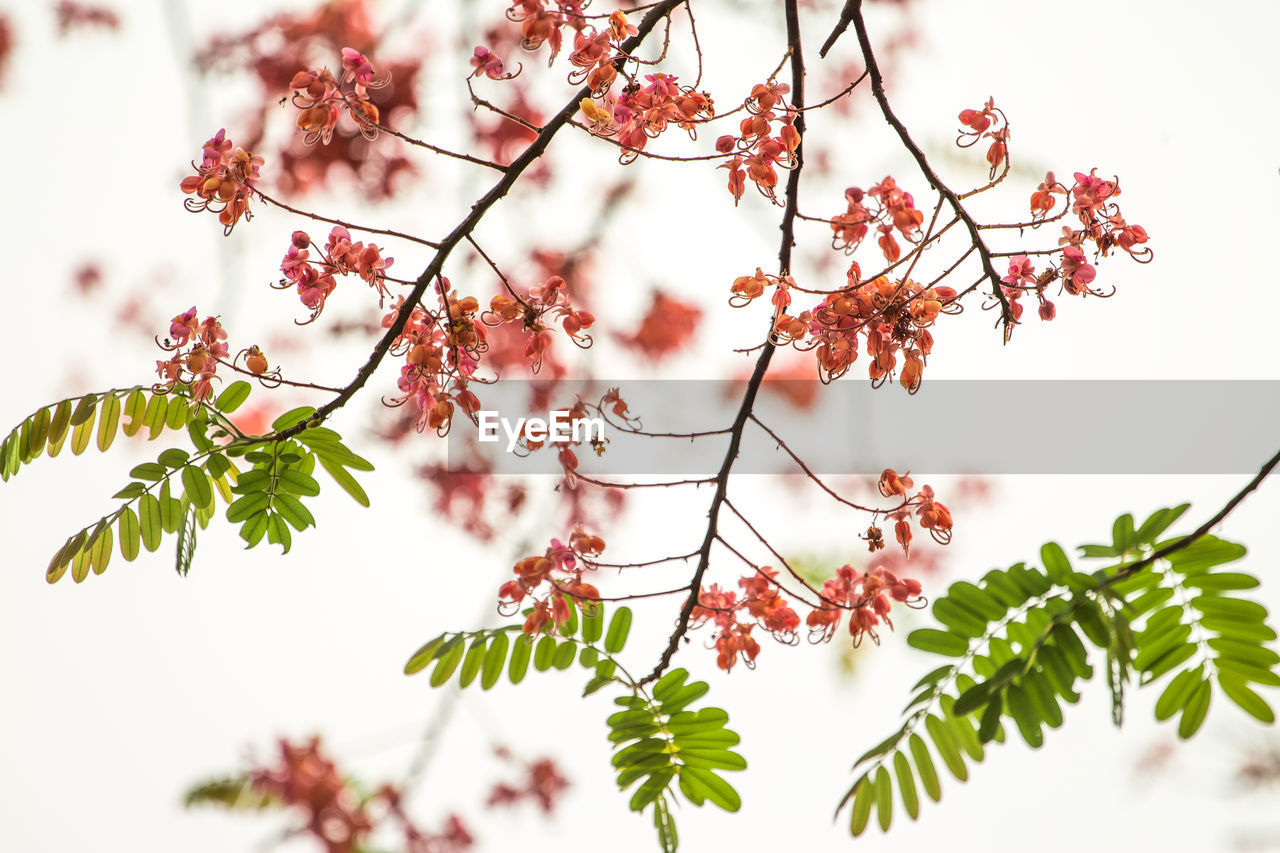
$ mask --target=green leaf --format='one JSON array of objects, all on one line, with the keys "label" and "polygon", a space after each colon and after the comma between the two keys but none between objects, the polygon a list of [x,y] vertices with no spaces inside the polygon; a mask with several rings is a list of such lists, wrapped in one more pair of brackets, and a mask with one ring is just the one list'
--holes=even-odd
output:
[{"label": "green leaf", "polygon": [[1175,570],[1185,575],[1200,574],[1215,566],[1233,562],[1245,556],[1247,549],[1242,545],[1226,541],[1212,535],[1206,535],[1184,548],[1170,554],[1166,558]]},{"label": "green leaf", "polygon": [[510,682],[517,684],[525,677],[532,652],[531,636],[520,634],[513,640],[508,672]]},{"label": "green leaf", "polygon": [[1269,648],[1226,638],[1210,638],[1207,643],[1210,648],[1219,653],[1220,657],[1233,659],[1265,668],[1270,668],[1280,663],[1280,654]]},{"label": "green leaf", "polygon": [[267,520],[267,538],[270,543],[282,545],[283,553],[288,553],[291,546],[291,534],[287,524],[278,514],[270,513]]},{"label": "green leaf", "polygon": [[929,714],[926,718],[926,728],[937,749],[939,754],[954,777],[961,781],[966,781],[968,776],[967,769],[961,756],[959,748],[950,729],[937,717]]},{"label": "green leaf", "polygon": [[577,655],[577,646],[573,640],[565,640],[556,647],[554,656],[552,660],[552,667],[562,671],[571,667],[575,660]]},{"label": "green leaf", "polygon": [[279,416],[271,425],[272,431],[283,431],[299,423],[306,421],[316,414],[315,407],[305,406],[293,409]]},{"label": "green leaf", "polygon": [[88,447],[93,435],[94,419],[97,409],[89,409],[87,419],[82,421],[72,429],[70,448],[73,454],[77,456],[82,454]]},{"label": "green leaf", "polygon": [[374,471],[374,465],[366,459],[356,454],[340,442],[315,440],[314,434],[319,430],[311,429],[298,435],[297,439],[311,448],[316,455],[338,465],[362,471]]},{"label": "green leaf", "polygon": [[168,469],[165,467],[156,463],[143,463],[134,467],[130,472],[130,476],[139,480],[158,481],[168,475]]},{"label": "green leaf", "polygon": [[146,487],[143,483],[137,482],[131,482],[114,494],[112,499],[131,500],[138,497],[145,492]]},{"label": "green leaf", "polygon": [[1033,748],[1039,748],[1043,743],[1043,734],[1040,721],[1036,714],[1033,706],[1022,687],[1014,684],[1005,692],[1005,696],[1007,708],[1024,740]]},{"label": "green leaf", "polygon": [[904,809],[911,819],[916,819],[919,812],[919,802],[914,777],[912,773],[910,763],[903,752],[899,751],[894,754],[894,769],[898,784],[898,788],[903,803]]},{"label": "green leaf", "polygon": [[979,615],[946,597],[935,600],[932,611],[935,618],[944,625],[956,633],[973,638],[981,637],[986,632],[986,620]]},{"label": "green leaf", "polygon": [[1274,630],[1265,624],[1253,623],[1244,623],[1222,617],[1205,617],[1199,621],[1203,627],[1224,636],[1247,642],[1262,643],[1273,641],[1277,639],[1277,635]]},{"label": "green leaf", "polygon": [[229,385],[216,399],[215,408],[225,414],[234,413],[245,401],[250,395],[252,387],[248,381],[238,380]]},{"label": "green leaf", "polygon": [[114,441],[119,424],[121,412],[121,401],[116,395],[109,395],[104,398],[100,411],[97,438],[97,446],[101,452],[106,452]]},{"label": "green leaf", "polygon": [[675,775],[675,768],[668,766],[659,770],[648,778],[637,790],[630,802],[630,808],[634,811],[641,811],[661,796]]},{"label": "green leaf", "polygon": [[[954,671],[954,666],[949,664],[945,664],[933,670],[918,681],[911,689],[915,691],[927,686],[935,685],[940,681],[949,676]],[[910,636],[908,636],[908,643],[910,643]]]},{"label": "green leaf", "polygon": [[686,776],[707,790],[707,799],[722,809],[729,812],[737,812],[741,806],[741,801],[737,792],[730,784],[717,774],[709,770],[687,766],[680,769],[681,776]]},{"label": "green leaf", "polygon": [[317,496],[320,492],[320,487],[316,480],[308,475],[301,472],[294,468],[284,468],[279,473],[279,485],[283,490],[297,495],[308,496]]},{"label": "green leaf", "polygon": [[687,734],[699,733],[711,730],[724,728],[728,721],[728,713],[718,708],[704,708],[694,712],[681,712],[673,716],[666,725],[667,730],[676,736]]},{"label": "green leaf", "polygon": [[30,425],[29,450],[32,456],[38,456],[44,452],[49,433],[50,421],[50,413],[48,408],[40,408],[29,420]]},{"label": "green leaf", "polygon": [[142,543],[148,552],[154,552],[159,546],[163,532],[160,502],[154,495],[146,494],[139,499],[139,518]]},{"label": "green leaf", "polygon": [[1062,712],[1048,679],[1038,670],[1032,670],[1023,679],[1023,688],[1035,711],[1037,717],[1051,728],[1057,728],[1061,726],[1064,720]]},{"label": "green leaf", "polygon": [[167,479],[161,482],[158,498],[161,511],[161,523],[163,531],[170,534],[176,533],[182,520],[183,507],[180,501],[172,497],[171,480]]},{"label": "green leaf", "polygon": [[1041,559],[1048,577],[1056,583],[1065,584],[1067,579],[1074,571],[1064,550],[1055,542],[1050,542],[1043,545],[1041,549]]},{"label": "green leaf", "polygon": [[1170,629],[1160,633],[1153,638],[1142,636],[1138,653],[1133,659],[1132,664],[1135,669],[1142,670],[1149,670],[1160,658],[1171,650],[1187,641],[1192,633],[1192,625],[1179,624]]},{"label": "green leaf", "polygon": [[213,492],[211,484],[207,476],[203,470],[194,466],[188,466],[182,469],[181,479],[187,496],[195,507],[202,509],[210,506],[213,501]]},{"label": "green leaf", "polygon": [[1217,658],[1214,663],[1219,671],[1229,671],[1239,676],[1244,680],[1271,686],[1280,686],[1280,676],[1269,669],[1264,668],[1230,658]]},{"label": "green leaf", "polygon": [[888,770],[882,765],[876,772],[874,787],[875,803],[879,825],[883,831],[887,831],[891,825],[892,815],[892,784]]},{"label": "green leaf", "polygon": [[185,401],[180,399],[171,399],[166,409],[165,420],[165,426],[172,430],[178,430],[185,427],[191,415],[191,410]]},{"label": "green leaf", "polygon": [[280,493],[275,496],[273,507],[295,530],[301,531],[316,524],[314,517],[308,509],[296,498],[288,494]]},{"label": "green leaf", "polygon": [[1137,541],[1144,544],[1151,545],[1191,506],[1188,502],[1176,507],[1157,510],[1140,526],[1135,535]]},{"label": "green leaf", "polygon": [[1144,683],[1150,683],[1181,665],[1194,656],[1198,646],[1193,642],[1188,642],[1172,649],[1151,665],[1149,669],[1145,671]]},{"label": "green leaf", "polygon": [[629,608],[624,606],[616,609],[610,622],[604,641],[604,647],[607,652],[614,654],[621,652],[625,644],[631,626],[632,614]]},{"label": "green leaf", "polygon": [[483,635],[474,639],[465,656],[459,674],[460,686],[467,687],[480,673],[484,662],[486,650],[486,639]]},{"label": "green leaf", "polygon": [[978,735],[980,742],[989,743],[996,737],[999,730],[1003,705],[1003,695],[987,704],[981,717]]},{"label": "green leaf", "polygon": [[603,617],[604,609],[603,604],[596,602],[584,602],[582,608],[582,621],[581,628],[583,640],[588,643],[597,643],[603,634],[604,624]]},{"label": "green leaf", "polygon": [[1207,715],[1211,699],[1211,693],[1210,682],[1206,679],[1200,681],[1195,688],[1184,709],[1178,725],[1178,736],[1183,739],[1188,739],[1196,733],[1202,725]]},{"label": "green leaf", "polygon": [[678,749],[727,749],[738,744],[741,740],[737,733],[727,729],[718,729],[695,734],[686,734],[672,738]]},{"label": "green leaf", "polygon": [[583,697],[589,696],[611,683],[614,679],[610,677],[604,677],[597,675],[588,681],[584,688]]},{"label": "green leaf", "polygon": [[865,777],[856,784],[853,805],[851,811],[851,818],[850,829],[853,836],[859,836],[865,829],[869,819],[873,796],[873,783]]},{"label": "green leaf", "polygon": [[913,733],[909,740],[909,745],[923,789],[932,801],[936,802],[940,800],[941,793],[939,779],[930,754],[922,737],[918,734]]},{"label": "green leaf", "polygon": [[551,667],[555,659],[556,649],[556,644],[554,639],[549,635],[544,635],[538,642],[534,652],[533,659],[534,667],[539,671],[546,671]]},{"label": "green leaf", "polygon": [[681,688],[660,704],[660,712],[666,715],[672,715],[679,712],[707,693],[710,686],[705,682],[694,682]]},{"label": "green leaf", "polygon": [[1009,569],[1009,573],[1017,585],[1027,593],[1028,597],[1044,595],[1053,587],[1047,577],[1040,572],[1026,567],[1022,564],[1017,564]]},{"label": "green leaf", "polygon": [[1193,598],[1190,602],[1192,606],[1199,610],[1207,616],[1220,616],[1244,622],[1263,622],[1267,615],[1267,610],[1263,605],[1247,600],[1204,595]]},{"label": "green leaf", "polygon": [[1205,593],[1252,589],[1259,586],[1259,581],[1251,575],[1241,573],[1224,572],[1220,573],[1208,573],[1192,576],[1183,581],[1182,586],[1199,589]]},{"label": "green leaf", "polygon": [[688,675],[687,669],[677,668],[666,673],[654,684],[652,691],[653,697],[660,702],[665,701],[675,694],[683,685]]},{"label": "green leaf", "polygon": [[1123,553],[1133,549],[1136,545],[1133,516],[1129,514],[1124,514],[1116,519],[1113,525],[1113,547],[1118,553]]},{"label": "green leaf", "polygon": [[70,427],[78,427],[92,419],[96,411],[96,407],[99,399],[96,394],[88,394],[80,399],[70,417]]},{"label": "green leaf", "polygon": [[188,435],[198,453],[208,453],[214,450],[217,446],[207,435],[209,424],[207,415],[202,414],[198,417],[192,418],[187,426]]},{"label": "green leaf", "polygon": [[1008,607],[1019,607],[1027,601],[1027,595],[1013,581],[1006,572],[999,570],[992,570],[985,575],[982,582],[985,589],[1002,604]]},{"label": "green leaf", "polygon": [[140,431],[143,425],[143,418],[146,408],[147,398],[141,389],[134,389],[126,399],[123,410],[123,415],[126,419],[121,431],[128,437],[132,437]]},{"label": "green leaf", "polygon": [[48,438],[48,452],[51,457],[56,456],[68,433],[72,411],[70,401],[64,400],[58,404],[53,413],[50,424]]},{"label": "green leaf", "polygon": [[215,480],[222,479],[232,467],[230,462],[221,452],[216,452],[208,456],[205,462],[205,467],[211,478]]},{"label": "green leaf", "polygon": [[1000,603],[989,593],[972,584],[965,581],[959,581],[952,584],[948,589],[946,595],[964,607],[974,612],[988,622],[1000,619],[1004,616],[1008,608]]},{"label": "green leaf", "polygon": [[1155,705],[1155,718],[1159,721],[1167,720],[1184,708],[1203,679],[1203,664],[1194,670],[1184,670],[1172,679],[1165,688]]},{"label": "green leaf", "polygon": [[253,492],[237,499],[226,510],[226,520],[231,523],[239,523],[246,520],[257,513],[266,509],[272,500],[267,494],[260,492]]},{"label": "green leaf", "polygon": [[119,543],[122,557],[127,561],[132,561],[138,556],[141,538],[139,521],[137,516],[132,508],[126,507],[121,512],[118,522]]},{"label": "green leaf", "polygon": [[429,682],[432,687],[439,687],[446,683],[461,661],[465,652],[462,635],[457,635],[445,642],[435,657],[435,666],[430,677]]},{"label": "green leaf", "polygon": [[83,582],[86,578],[90,569],[88,552],[85,550],[80,550],[73,556],[71,564],[71,573],[74,581],[77,583]]},{"label": "green leaf", "polygon": [[111,559],[114,542],[112,528],[107,524],[104,518],[88,551],[90,564],[94,574],[102,574],[106,569]]},{"label": "green leaf", "polygon": [[907,638],[907,644],[915,648],[927,652],[954,657],[961,657],[967,653],[969,644],[967,639],[954,633],[931,628],[923,628],[912,631]]},{"label": "green leaf", "polygon": [[167,468],[172,469],[179,469],[187,465],[190,455],[187,451],[180,448],[168,448],[160,453],[158,457],[158,462]]},{"label": "green leaf", "polygon": [[268,531],[270,516],[266,509],[260,509],[250,514],[245,520],[240,532],[240,536],[246,543],[246,548],[251,548],[257,545]]},{"label": "green leaf", "polygon": [[747,768],[747,762],[738,754],[727,749],[690,747],[680,749],[677,757],[688,765],[710,769],[743,770]]},{"label": "green leaf", "polygon": [[46,572],[46,581],[51,584],[56,582],[64,575],[66,570],[75,556],[86,542],[88,535],[88,530],[81,530],[68,539],[51,560]]},{"label": "green leaf", "polygon": [[1273,711],[1266,701],[1250,688],[1242,678],[1229,672],[1219,672],[1218,677],[1219,685],[1225,694],[1244,711],[1265,724],[1270,724],[1274,722],[1275,716]]},{"label": "green leaf", "polygon": [[331,462],[323,456],[318,456],[320,465],[338,485],[360,504],[366,508],[370,506],[370,501],[366,493],[354,478],[345,468]]},{"label": "green leaf", "polygon": [[493,637],[485,654],[481,674],[481,686],[483,690],[488,690],[495,685],[502,673],[506,659],[509,644],[509,640],[506,632],[498,632]]},{"label": "green leaf", "polygon": [[167,398],[158,394],[153,394],[149,400],[144,411],[143,420],[144,425],[148,427],[148,440],[154,440],[165,430],[168,402]]},{"label": "green leaf", "polygon": [[423,645],[409,660],[404,667],[405,675],[411,675],[421,671],[433,660],[436,654],[447,639],[448,634],[442,634]]}]

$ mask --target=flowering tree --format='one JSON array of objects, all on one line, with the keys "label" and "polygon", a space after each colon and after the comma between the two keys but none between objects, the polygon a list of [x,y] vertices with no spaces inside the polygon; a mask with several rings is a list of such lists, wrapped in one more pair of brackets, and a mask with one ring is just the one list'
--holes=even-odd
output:
[{"label": "flowering tree", "polygon": [[[947,329],[965,309],[988,318],[1006,344],[1031,324],[1058,321],[1058,302],[1092,302],[1114,293],[1098,268],[1153,260],[1146,231],[1121,213],[1119,179],[1080,165],[1017,187],[1009,119],[990,96],[956,106],[957,144],[987,175],[972,188],[945,180],[893,107],[884,68],[905,47],[868,29],[861,0],[835,7],[792,0],[761,11],[770,41],[745,56],[719,56],[703,43],[732,11],[673,0],[598,10],[575,0],[520,0],[474,24],[449,22],[481,43],[443,61],[471,107],[460,145],[420,100],[426,58],[389,49],[362,2],[348,0],[269,18],[250,30],[212,38],[198,56],[205,74],[250,67],[265,97],[236,129],[213,132],[179,185],[188,211],[212,215],[229,238],[263,209],[289,214],[276,288],[301,302],[294,339],[327,331],[368,341],[367,354],[340,385],[322,382],[223,325],[219,307],[203,297],[156,332],[156,379],[53,401],[22,419],[0,446],[5,481],[42,455],[110,449],[118,436],[163,440],[167,447],[132,469],[110,512],[73,532],[49,559],[46,580],[80,582],[171,541],[179,575],[191,569],[201,530],[230,524],[248,547],[291,544],[317,522],[307,504],[327,478],[365,507],[372,503],[357,476],[373,466],[337,432],[349,404],[365,396],[383,398],[377,440],[401,448],[448,437],[451,453],[418,472],[435,494],[438,517],[486,540],[514,519],[538,519],[535,496],[552,496],[551,522],[491,596],[511,624],[472,629],[454,608],[404,667],[436,686],[522,682],[529,671],[585,669],[585,694],[610,693],[618,707],[606,719],[617,783],[632,810],[650,813],[662,849],[677,848],[676,803],[741,808],[730,774],[747,770],[728,712],[709,704],[690,670],[750,668],[767,653],[760,642],[882,643],[904,609],[930,607],[936,625],[911,632],[907,644],[950,659],[919,680],[900,728],[859,756],[839,810],[855,835],[942,796],[939,765],[958,780],[1012,731],[1036,748],[1100,666],[1121,720],[1126,685],[1160,684],[1156,713],[1188,739],[1202,727],[1213,695],[1223,695],[1264,723],[1274,715],[1254,686],[1280,684],[1265,608],[1242,596],[1257,580],[1225,566],[1245,550],[1210,533],[1280,462],[1274,455],[1233,498],[1186,535],[1168,535],[1188,505],[1116,519],[1109,543],[1084,546],[1080,563],[1050,541],[1036,561],[933,589],[920,568],[959,532],[947,497],[908,474],[909,457],[861,486],[824,475],[820,448],[801,446],[761,410],[772,379],[869,381],[887,393],[916,393]],[[655,292],[648,307],[611,329],[597,318],[625,285],[626,260],[600,253],[595,229],[556,243],[492,223],[510,205],[530,219],[559,190],[592,207],[599,229],[624,216],[643,160],[680,175],[718,174],[722,216],[773,216],[779,233],[775,247],[732,248],[720,304],[752,314],[755,337],[729,344],[752,360],[725,424],[691,432],[656,427],[622,381],[590,396],[583,389],[609,375],[572,355],[604,338],[657,364],[695,344],[708,318],[687,284]],[[359,792],[313,742],[282,744],[279,762],[195,788],[191,800],[298,809],[302,830],[333,851],[362,850],[389,826],[408,850],[464,850],[472,836],[455,818],[434,832],[413,823],[397,783]],[[524,418],[510,437],[522,458],[552,460],[554,478],[505,475],[471,442],[499,388],[536,377],[527,411],[559,411],[570,426],[598,420],[625,437],[706,445],[714,461],[705,475],[614,478],[592,467],[612,451],[604,436]],[[773,545],[772,511],[746,509],[734,488],[745,440],[764,435],[816,495],[838,509],[847,562],[809,568]],[[389,228],[309,201],[334,181],[359,188],[369,208],[389,210],[422,180],[423,161],[483,187],[463,204],[450,197],[444,226]],[[604,557],[611,528],[626,522],[628,494],[655,489],[692,490],[705,499],[701,539],[655,543],[656,553]],[[876,112],[914,168],[907,174],[867,176],[834,155],[850,109]],[[551,762],[531,762],[524,782],[498,784],[493,802],[533,799],[549,809],[564,783]],[[634,600],[667,601],[671,631],[659,649],[628,647]],[[553,155],[571,137],[617,163],[586,175]],[[331,319],[332,304],[361,282],[377,321]],[[63,3],[64,26],[117,23],[107,12]],[[741,88],[703,86],[726,63],[750,78]],[[790,400],[796,418],[814,417],[809,389]],[[713,655],[684,649],[692,634],[704,635]],[[674,587],[649,580],[673,566],[682,574]],[[671,238],[636,234],[637,252]]]}]

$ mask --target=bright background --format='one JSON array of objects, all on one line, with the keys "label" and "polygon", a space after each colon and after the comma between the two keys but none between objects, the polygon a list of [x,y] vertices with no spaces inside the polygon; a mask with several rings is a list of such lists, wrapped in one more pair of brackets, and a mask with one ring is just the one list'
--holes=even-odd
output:
[{"label": "bright background", "polygon": [[[275,737],[322,732],[339,761],[371,782],[403,775],[429,722],[451,712],[413,802],[425,822],[457,809],[485,848],[653,850],[653,829],[615,794],[604,731],[609,699],[578,700],[579,681],[559,674],[453,698],[399,672],[408,653],[439,631],[496,620],[491,600],[523,538],[546,540],[546,528],[512,531],[485,550],[437,519],[393,452],[365,443],[378,470],[364,481],[375,505],[366,513],[328,486],[316,506],[319,530],[298,536],[287,560],[265,546],[246,553],[232,531],[216,523],[204,535],[189,578],[175,577],[166,549],[78,586],[44,584],[43,566],[68,533],[105,512],[127,469],[157,451],[120,442],[107,457],[42,459],[0,489],[5,561],[0,577],[1,817],[7,850],[215,851],[265,849],[283,826],[273,820],[180,808],[188,784],[239,768],[245,755],[270,756]],[[949,151],[956,111],[994,96],[1013,121],[1014,156],[1028,168],[1010,179],[1003,209],[1020,211],[1044,169],[1120,175],[1124,213],[1151,233],[1156,263],[1103,262],[1099,278],[1120,288],[1109,302],[1060,299],[1058,321],[1026,324],[1005,348],[978,310],[944,326],[926,378],[1278,378],[1270,344],[1277,122],[1275,4],[1106,3],[924,2],[918,4],[920,43],[896,67],[895,106],[948,177],[963,185],[978,175]],[[192,303],[221,314],[236,342],[288,331],[301,306],[267,290],[294,222],[267,210],[224,241],[213,217],[184,214],[177,184],[202,141],[224,124],[234,139],[238,92],[184,76],[171,34],[228,31],[262,14],[260,5],[117,3],[124,31],[56,40],[48,8],[9,3],[19,40],[0,99],[6,287],[0,322],[0,424],[14,424],[44,402],[93,389],[149,381],[154,349],[140,331],[120,328],[114,314],[128,293],[145,293],[146,327],[158,330]],[[1037,755],[1020,743],[993,750],[964,786],[944,779],[944,800],[882,838],[874,829],[857,845],[866,849],[1014,849],[1033,836],[1039,849],[1280,850],[1274,792],[1249,793],[1233,781],[1235,771],[1269,736],[1219,701],[1204,732],[1149,774],[1135,768],[1173,735],[1151,722],[1152,690],[1133,696],[1123,735],[1111,727],[1105,686],[1094,683]],[[802,847],[828,849],[851,842],[829,819],[853,758],[892,730],[911,683],[934,663],[904,647],[899,632],[844,677],[839,649],[765,645],[757,672],[718,673],[697,638],[678,660],[714,685],[709,699],[730,710],[753,771],[734,781],[746,803],[740,816],[684,809],[679,816],[683,849]],[[686,370],[744,369],[723,353],[758,341],[759,316],[722,309],[728,281],[776,256],[775,216],[753,197],[732,208],[719,173],[684,180],[682,169],[645,167],[645,204],[613,234],[627,272],[607,297],[620,325],[658,281],[713,305],[698,351],[673,367]],[[1023,478],[999,481],[993,502],[958,513],[949,570],[967,578],[1033,555],[1049,537],[1066,544],[1103,539],[1114,516],[1192,500],[1189,523],[1211,514],[1246,478]],[[490,756],[495,742],[528,757],[554,754],[574,786],[549,822],[527,809],[485,817],[478,808],[490,783],[511,773]],[[742,502],[768,517],[780,548],[840,554],[860,520],[753,485]],[[650,557],[655,540],[677,552],[698,538],[706,495],[662,496],[607,536],[611,557]],[[1251,547],[1246,569],[1275,580],[1277,488],[1268,483],[1221,530]],[[887,173],[925,192],[874,120],[837,163],[835,182],[869,184]],[[484,184],[440,176],[385,219],[437,234]],[[768,35],[743,23],[717,34],[700,14],[708,56],[730,56],[724,75],[756,80],[777,63],[773,52],[732,51],[734,41]],[[628,649],[643,668],[669,631],[670,611],[646,606]],[[343,381],[360,358],[350,342],[323,348],[297,370]],[[89,300],[74,295],[70,274],[84,260],[102,261],[107,285]],[[549,198],[542,230],[580,226],[573,199]],[[1092,435],[1130,412],[1064,412]],[[403,38],[418,38],[451,3],[424,3]],[[642,375],[644,367],[605,343],[596,357]],[[370,408],[344,413],[338,429],[355,437]],[[586,185],[615,158],[607,150],[581,168]],[[812,197],[811,212],[835,211],[840,189]],[[425,256],[395,250],[402,274],[421,269]],[[344,214],[359,202],[339,195],[314,204]],[[825,34],[830,10],[806,37],[812,53]],[[814,542],[806,518],[841,533]],[[950,482],[914,472],[945,496]],[[855,55],[852,32],[836,50]],[[1269,582],[1260,597],[1280,604]]]}]

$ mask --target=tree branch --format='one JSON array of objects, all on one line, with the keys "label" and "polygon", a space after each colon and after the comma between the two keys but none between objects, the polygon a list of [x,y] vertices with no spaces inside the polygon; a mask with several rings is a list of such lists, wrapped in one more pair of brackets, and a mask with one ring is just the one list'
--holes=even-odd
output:
[{"label": "tree branch", "polygon": [[[434,281],[442,272],[445,262],[454,248],[472,232],[487,212],[511,190],[525,170],[543,154],[556,134],[566,125],[578,110],[580,101],[591,95],[589,87],[583,87],[543,128],[526,149],[507,167],[498,182],[473,205],[468,215],[440,242],[436,253],[407,295],[394,320],[355,377],[340,393],[317,410],[315,417],[273,434],[272,439],[279,441],[300,433],[317,420],[321,421],[346,404],[365,384],[375,371],[405,328],[414,308],[418,305]],[[652,8],[637,26],[637,33],[620,46],[620,55],[615,64],[620,67],[658,23],[685,0],[664,0]]]},{"label": "tree branch", "polygon": [[994,268],[991,254],[981,236],[978,225],[966,210],[957,194],[942,182],[904,125],[893,112],[886,95],[883,77],[873,52],[862,14],[862,0],[849,0],[844,9],[850,14],[856,31],[866,67],[871,77],[872,94],[886,120],[894,129],[902,143],[912,155],[921,171],[934,189],[946,199],[959,219],[964,223],[979,254],[985,276],[991,281],[994,295],[1001,305],[1006,341],[1016,322],[1011,304],[1003,292],[1001,278]]},{"label": "tree branch", "polygon": [[[689,594],[678,617],[676,625],[658,662],[652,671],[639,682],[643,685],[658,679],[668,667],[689,627],[693,611],[697,604],[703,578],[709,566],[711,549],[718,537],[719,510],[724,505],[730,473],[737,456],[745,426],[751,418],[756,397],[776,347],[772,340],[772,318],[769,336],[766,340],[747,385],[741,405],[730,429],[730,442],[723,462],[715,479],[716,489],[709,509],[707,530],[700,551],[698,564],[688,586]],[[799,185],[802,168],[805,127],[804,98],[804,84],[805,72],[801,41],[797,0],[786,0],[785,9],[791,71],[791,105],[798,110],[794,124],[801,140],[795,152],[795,166],[790,170],[785,193],[785,206],[780,228],[782,235],[779,253],[779,275],[789,275],[794,244],[794,227],[798,210]]]}]

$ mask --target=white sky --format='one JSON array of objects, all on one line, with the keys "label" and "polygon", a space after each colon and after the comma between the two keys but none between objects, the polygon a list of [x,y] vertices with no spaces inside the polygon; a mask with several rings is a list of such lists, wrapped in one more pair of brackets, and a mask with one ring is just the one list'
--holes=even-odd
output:
[{"label": "white sky", "polygon": [[[324,732],[337,756],[370,782],[404,772],[419,734],[444,695],[399,673],[406,655],[438,631],[492,618],[491,594],[509,570],[516,534],[485,552],[435,519],[390,452],[371,446],[373,512],[363,512],[329,486],[316,506],[320,529],[298,536],[287,560],[268,547],[242,552],[234,532],[216,522],[203,537],[190,578],[175,577],[167,547],[79,586],[44,584],[43,566],[66,534],[110,508],[108,497],[146,452],[119,442],[110,455],[40,461],[0,489],[6,558],[0,580],[0,677],[2,684],[0,815],[7,850],[217,851],[251,849],[280,827],[267,819],[180,810],[179,797],[189,782],[237,767],[249,748],[266,755],[275,737]],[[1031,184],[1008,189],[1008,209],[1020,210],[1043,168],[1120,174],[1124,212],[1150,232],[1157,260],[1145,268],[1114,259],[1099,271],[1120,290],[1109,302],[1060,300],[1057,322],[1026,325],[1005,349],[976,311],[943,328],[927,377],[1276,378],[1271,315],[1278,137],[1274,3],[1108,3],[926,2],[919,3],[925,36],[894,82],[899,112],[933,153],[946,150],[958,110],[993,95],[1013,120],[1015,158],[1033,165]],[[6,365],[0,424],[10,425],[55,396],[148,380],[153,348],[135,332],[113,329],[111,296],[139,286],[160,294],[149,309],[156,328],[192,303],[220,313],[244,343],[300,315],[296,302],[268,291],[293,222],[270,213],[236,229],[234,254],[220,256],[216,221],[183,213],[177,182],[201,141],[225,124],[234,137],[234,94],[194,108],[187,101],[158,3],[117,3],[128,21],[121,36],[84,35],[57,43],[44,6],[13,4],[20,44],[1,96],[6,298],[0,317],[0,362]],[[1172,733],[1149,722],[1154,696],[1134,696],[1123,734],[1110,728],[1105,685],[1095,683],[1038,755],[1018,744],[996,749],[964,785],[944,780],[944,800],[882,838],[872,829],[860,849],[1012,849],[1033,831],[1041,850],[1115,849],[1218,850],[1266,836],[1280,847],[1270,796],[1242,796],[1229,785],[1234,766],[1265,734],[1218,701],[1207,727],[1157,780],[1134,775],[1136,757]],[[852,759],[893,729],[908,686],[935,664],[905,649],[899,634],[859,661],[859,678],[840,679],[835,650],[766,646],[757,671],[720,675],[697,639],[678,661],[714,683],[710,698],[730,711],[753,770],[735,781],[746,802],[741,816],[682,809],[682,849],[800,847],[832,849],[849,838],[828,820]],[[652,827],[615,794],[604,735],[608,699],[579,700],[577,679],[550,676],[463,697],[414,805],[426,824],[455,809],[475,826],[483,848],[653,850]],[[1190,520],[1205,517],[1243,478],[1012,478],[999,484],[998,503],[959,516],[950,566],[966,578],[1032,556],[1047,537],[1068,544],[1102,538],[1115,515],[1193,500]],[[660,230],[694,242],[660,259],[639,285],[619,282],[618,311],[644,303],[654,282],[699,293],[720,313],[730,278],[774,262],[776,232],[752,198],[735,213],[722,192],[704,207],[684,203],[672,169],[650,169],[652,203],[625,223],[647,239]],[[491,740],[563,761],[575,787],[549,824],[528,812],[479,820],[478,803],[501,768],[485,751]],[[611,555],[639,554],[656,537],[679,544],[696,538],[705,495],[639,512],[630,528],[606,532]],[[1276,486],[1268,483],[1222,530],[1251,547],[1247,569],[1274,581]],[[839,182],[867,185],[890,171],[904,184],[923,185],[884,143],[852,138]],[[434,234],[479,184],[429,188],[393,214]],[[110,294],[79,305],[69,300],[69,273],[85,258],[104,258]],[[754,344],[755,315],[709,319],[706,352]],[[669,612],[649,609],[630,646],[641,666],[668,631]],[[257,13],[257,4],[215,10],[189,4],[197,33]],[[804,526],[752,489],[750,503],[774,514],[783,546],[798,547]],[[359,353],[336,346],[317,365],[340,381]],[[1133,413],[1069,412],[1090,432]],[[760,77],[777,61],[768,57],[732,70]],[[350,435],[368,420],[355,411],[336,425]],[[425,259],[411,250],[396,253],[408,273]],[[940,168],[964,181],[957,159],[943,158]],[[837,49],[853,56],[852,33]]]}]

